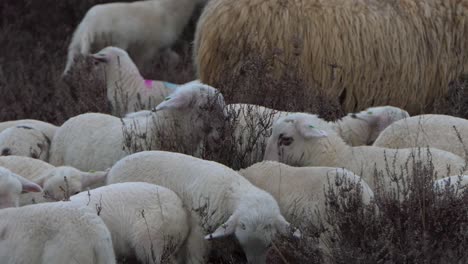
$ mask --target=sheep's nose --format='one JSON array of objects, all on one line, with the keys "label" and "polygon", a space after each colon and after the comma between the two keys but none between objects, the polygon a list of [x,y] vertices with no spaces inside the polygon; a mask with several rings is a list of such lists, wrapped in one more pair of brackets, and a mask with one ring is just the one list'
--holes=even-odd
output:
[{"label": "sheep's nose", "polygon": [[1,153],[1,156],[7,156],[11,155],[11,151],[10,148],[4,148]]}]

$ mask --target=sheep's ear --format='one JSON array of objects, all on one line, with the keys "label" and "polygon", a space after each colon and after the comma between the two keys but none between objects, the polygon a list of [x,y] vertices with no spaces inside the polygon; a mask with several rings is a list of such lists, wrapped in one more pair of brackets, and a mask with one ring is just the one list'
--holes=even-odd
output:
[{"label": "sheep's ear", "polygon": [[279,233],[280,233],[283,235],[289,236],[290,235],[296,238],[301,238],[301,233],[299,229],[292,227],[290,223],[286,221],[282,215],[279,215],[276,223],[276,227]]},{"label": "sheep's ear", "polygon": [[14,174],[19,180],[21,182],[22,186],[22,191],[25,192],[42,192],[42,187],[37,184],[26,179],[18,175]]},{"label": "sheep's ear", "polygon": [[231,215],[227,221],[219,227],[212,233],[204,237],[207,241],[208,240],[225,237],[234,233],[237,225],[238,220],[236,216],[232,215]]},{"label": "sheep's ear", "polygon": [[110,169],[105,170],[107,171],[102,171],[83,173],[81,176],[81,180],[82,188],[85,188],[97,183],[101,182],[105,182],[109,171]]},{"label": "sheep's ear", "polygon": [[299,132],[303,137],[307,139],[316,138],[320,138],[327,137],[328,135],[328,133],[326,131],[322,130],[311,124],[300,124],[298,127]]},{"label": "sheep's ear", "polygon": [[190,103],[193,98],[192,98],[191,94],[184,92],[177,92],[179,93],[172,94],[166,97],[164,101],[159,104],[155,109],[154,107],[155,111],[157,111],[167,109],[182,109],[188,107]]},{"label": "sheep's ear", "polygon": [[104,63],[107,63],[108,61],[108,59],[106,55],[105,54],[95,53],[97,54],[92,54],[91,57],[95,62],[102,63],[100,62]]}]

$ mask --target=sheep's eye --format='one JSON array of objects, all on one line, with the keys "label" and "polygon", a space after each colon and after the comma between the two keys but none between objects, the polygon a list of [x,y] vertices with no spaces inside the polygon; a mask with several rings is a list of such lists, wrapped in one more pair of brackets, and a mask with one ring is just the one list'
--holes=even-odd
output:
[{"label": "sheep's eye", "polygon": [[31,158],[37,159],[40,157],[34,152],[32,153],[31,154]]},{"label": "sheep's eye", "polygon": [[246,230],[246,227],[244,223],[240,223],[240,226],[242,230]]},{"label": "sheep's eye", "polygon": [[11,155],[11,150],[8,148],[4,148],[1,153],[2,156],[7,156]]},{"label": "sheep's eye", "polygon": [[79,194],[81,192],[77,191],[72,194],[74,195]]},{"label": "sheep's eye", "polygon": [[287,137],[283,135],[285,134],[280,134],[279,137],[278,144],[281,145],[287,146],[291,145],[294,140],[292,137]]}]

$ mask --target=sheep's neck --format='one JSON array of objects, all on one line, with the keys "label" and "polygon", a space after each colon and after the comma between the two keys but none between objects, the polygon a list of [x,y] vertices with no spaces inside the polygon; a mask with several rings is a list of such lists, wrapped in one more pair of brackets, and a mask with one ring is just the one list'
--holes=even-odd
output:
[{"label": "sheep's neck", "polygon": [[314,139],[319,141],[314,144],[312,148],[309,148],[306,154],[309,157],[306,157],[308,162],[305,166],[323,166],[338,167],[342,167],[340,160],[348,155],[350,147],[337,135],[331,135],[328,137],[320,139]]}]

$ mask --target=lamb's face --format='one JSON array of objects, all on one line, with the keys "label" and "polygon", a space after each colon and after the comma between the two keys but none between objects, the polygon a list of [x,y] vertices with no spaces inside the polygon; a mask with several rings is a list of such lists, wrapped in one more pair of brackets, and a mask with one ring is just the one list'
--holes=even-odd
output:
[{"label": "lamb's face", "polygon": [[83,187],[81,182],[82,172],[73,168],[69,167],[59,167],[49,171],[43,186],[45,195],[49,199],[58,201],[63,200],[82,191]]},{"label": "lamb's face", "polygon": [[269,224],[261,223],[249,222],[249,219],[245,217],[244,218],[240,217],[237,227],[235,231],[235,235],[237,239],[242,247],[248,261],[248,263],[265,263],[267,254],[272,244],[272,241],[276,234],[276,230],[274,225],[270,223]]},{"label": "lamb's face", "polygon": [[308,146],[314,143],[314,141],[327,136],[327,132],[319,128],[324,125],[324,121],[320,121],[316,116],[301,114],[293,114],[279,119],[274,125],[272,130],[272,134],[268,140],[264,158],[264,160],[271,160],[280,162],[291,165],[301,165],[309,159],[308,154]]},{"label": "lamb's face", "polygon": [[399,120],[409,117],[409,113],[406,111],[397,107],[389,106],[382,106],[378,107],[372,107],[351,116],[364,121],[370,126],[371,132],[367,144],[369,145],[373,143],[384,129],[393,123]]},{"label": "lamb's face", "polygon": [[119,74],[119,72],[127,71],[129,67],[136,68],[136,67],[130,57],[126,51],[120,48],[114,47],[107,47],[92,55],[92,57],[96,66],[103,65],[106,72],[106,77],[112,80],[115,80],[115,74]]},{"label": "lamb's face", "polygon": [[225,104],[223,96],[219,92],[218,90],[210,86],[202,84],[198,82],[190,82],[178,87],[177,90],[167,97],[165,101],[159,104],[155,109],[155,111],[175,111],[180,114],[181,113],[190,119],[190,126],[194,128],[191,131],[195,141],[199,141],[202,139],[206,139],[209,145],[216,144],[220,141],[220,137],[225,123],[225,114],[224,110]]},{"label": "lamb's face", "polygon": [[46,161],[48,160],[48,155],[50,144],[49,140],[41,131],[23,126],[18,127],[13,127],[6,129],[0,133],[0,156],[7,156],[12,155],[29,157]]}]

